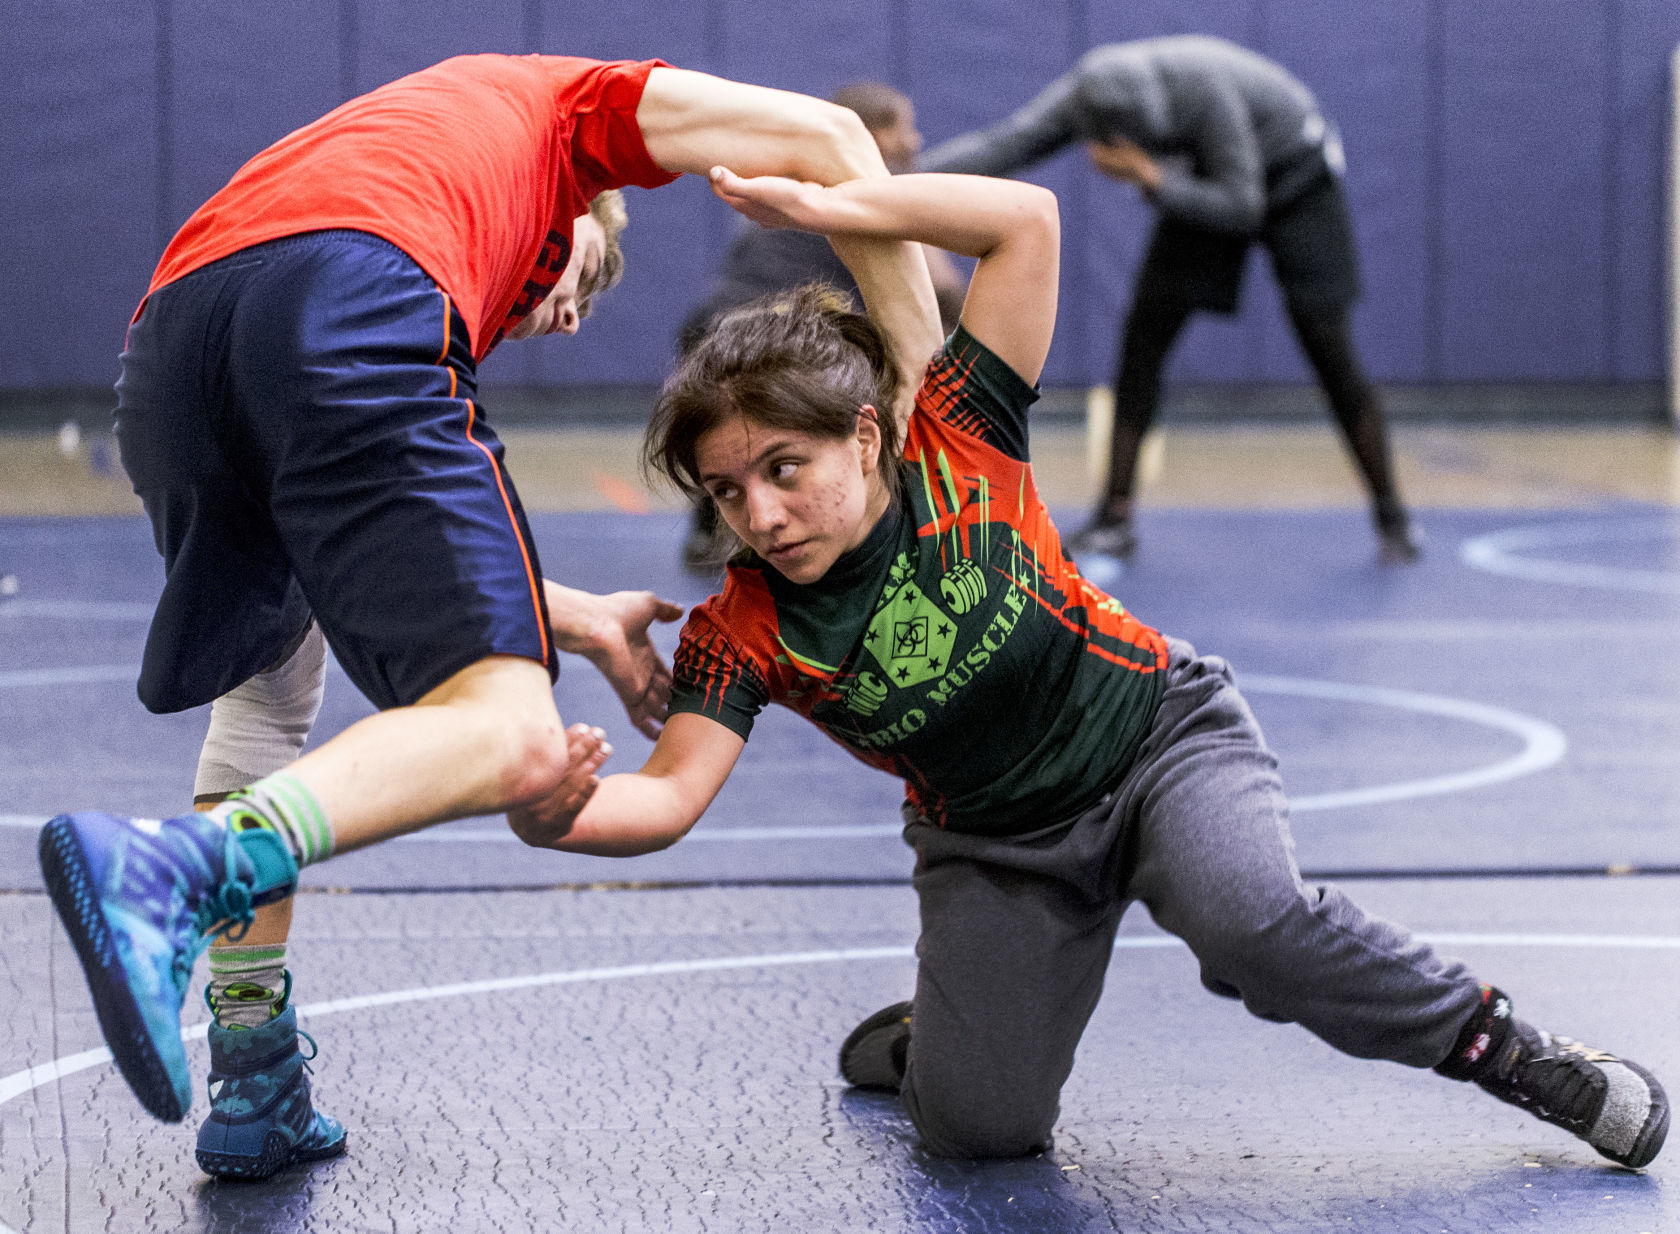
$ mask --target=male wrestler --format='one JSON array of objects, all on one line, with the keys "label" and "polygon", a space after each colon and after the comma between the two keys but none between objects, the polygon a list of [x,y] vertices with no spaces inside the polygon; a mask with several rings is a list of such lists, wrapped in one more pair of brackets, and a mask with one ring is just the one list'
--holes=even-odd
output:
[{"label": "male wrestler", "polygon": [[[484,55],[454,58],[354,99],[253,158],[187,222],[168,247],[128,334],[117,411],[122,459],[151,518],[167,574],[141,670],[140,697],[155,712],[201,706],[311,650],[311,620],[378,712],[209,811],[157,822],[93,813],[57,816],[40,836],[45,881],[84,966],[107,1044],[142,1105],[166,1122],[182,1118],[191,1096],[178,1018],[194,959],[213,934],[250,927],[237,942],[270,946],[282,940],[299,866],[451,818],[504,811],[538,818],[571,805],[610,750],[600,729],[562,726],[552,693],[557,648],[579,650],[604,668],[639,727],[657,727],[670,681],[646,637],[650,621],[679,615],[647,592],[594,597],[546,582],[499,444],[476,402],[476,364],[503,338],[574,330],[593,293],[611,279],[610,243],[589,205],[619,185],[657,186],[718,164],[826,183],[887,174],[873,142],[853,113],[812,99],[646,63]],[[199,1163],[217,1176],[252,1177],[343,1151],[343,1128],[312,1111],[284,978],[263,997],[269,1020],[212,1034],[213,1115],[198,1140]],[[928,280],[915,246],[865,241],[845,249],[866,296],[880,278]]]}]

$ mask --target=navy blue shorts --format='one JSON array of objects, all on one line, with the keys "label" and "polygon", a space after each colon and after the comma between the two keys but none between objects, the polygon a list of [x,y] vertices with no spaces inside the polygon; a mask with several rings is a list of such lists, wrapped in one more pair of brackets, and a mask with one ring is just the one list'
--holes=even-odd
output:
[{"label": "navy blue shorts", "polygon": [[494,653],[537,659],[556,673],[537,553],[496,438],[476,404],[475,369],[463,320],[437,285],[401,249],[364,232],[325,230],[268,242],[209,265],[151,294],[128,335],[115,424],[123,464],[146,508],[166,567],[166,583],[149,631],[139,683],[140,701],[157,713],[206,704],[276,661],[313,613],[349,678],[380,709],[413,703],[458,671]]}]

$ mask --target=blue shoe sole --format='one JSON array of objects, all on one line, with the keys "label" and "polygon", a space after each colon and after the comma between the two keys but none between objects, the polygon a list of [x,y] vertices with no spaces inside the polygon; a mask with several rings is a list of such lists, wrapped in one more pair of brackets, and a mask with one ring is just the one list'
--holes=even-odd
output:
[{"label": "blue shoe sole", "polygon": [[93,999],[100,1027],[118,1068],[143,1107],[162,1122],[180,1122],[185,1113],[166,1065],[158,1054],[130,987],[113,935],[100,908],[98,890],[88,859],[66,815],[49,821],[40,834],[39,857],[48,892],[80,960]]},{"label": "blue shoe sole", "polygon": [[346,1150],[347,1136],[340,1136],[337,1140],[316,1148],[292,1147],[281,1132],[273,1132],[267,1137],[262,1154],[255,1156],[230,1154],[197,1149],[195,1156],[200,1168],[207,1174],[219,1179],[254,1182],[264,1180],[290,1165],[321,1161],[342,1155]]}]

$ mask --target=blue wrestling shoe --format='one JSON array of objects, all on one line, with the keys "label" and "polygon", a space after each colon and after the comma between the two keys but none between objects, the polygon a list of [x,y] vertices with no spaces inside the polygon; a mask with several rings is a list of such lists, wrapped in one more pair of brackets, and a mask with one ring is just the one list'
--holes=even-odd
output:
[{"label": "blue wrestling shoe", "polygon": [[[318,1161],[343,1154],[347,1137],[342,1124],[313,1110],[307,1062],[315,1057],[315,1040],[297,1029],[296,1012],[288,1005],[275,1019],[257,1028],[226,1028],[212,1021],[207,1033],[212,1057],[209,1084],[211,1111],[197,1135],[196,1159],[204,1172],[218,1178],[260,1181],[291,1164]],[[299,1037],[309,1042],[311,1053],[304,1057],[298,1045]]]},{"label": "blue wrestling shoe", "polygon": [[47,888],[83,965],[104,1037],[124,1078],[147,1111],[165,1122],[180,1122],[191,1101],[190,1075],[181,1037],[180,1014],[194,962],[215,935],[250,923],[255,906],[290,896],[297,881],[297,863],[279,835],[261,827],[236,833],[195,814],[166,820],[128,819],[97,812],[55,816],[40,832],[39,853]]}]

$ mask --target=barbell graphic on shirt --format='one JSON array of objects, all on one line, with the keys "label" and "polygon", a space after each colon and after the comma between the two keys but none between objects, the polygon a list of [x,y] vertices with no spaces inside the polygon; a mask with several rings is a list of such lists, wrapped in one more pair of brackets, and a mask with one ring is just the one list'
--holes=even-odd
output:
[{"label": "barbell graphic on shirt", "polygon": [[888,697],[889,686],[869,671],[863,670],[857,674],[846,696],[845,702],[848,709],[863,717],[873,716]]},{"label": "barbell graphic on shirt", "polygon": [[987,596],[988,590],[984,573],[973,561],[965,558],[957,563],[953,569],[942,576],[940,583],[941,596],[954,612],[960,616],[968,612]]}]

